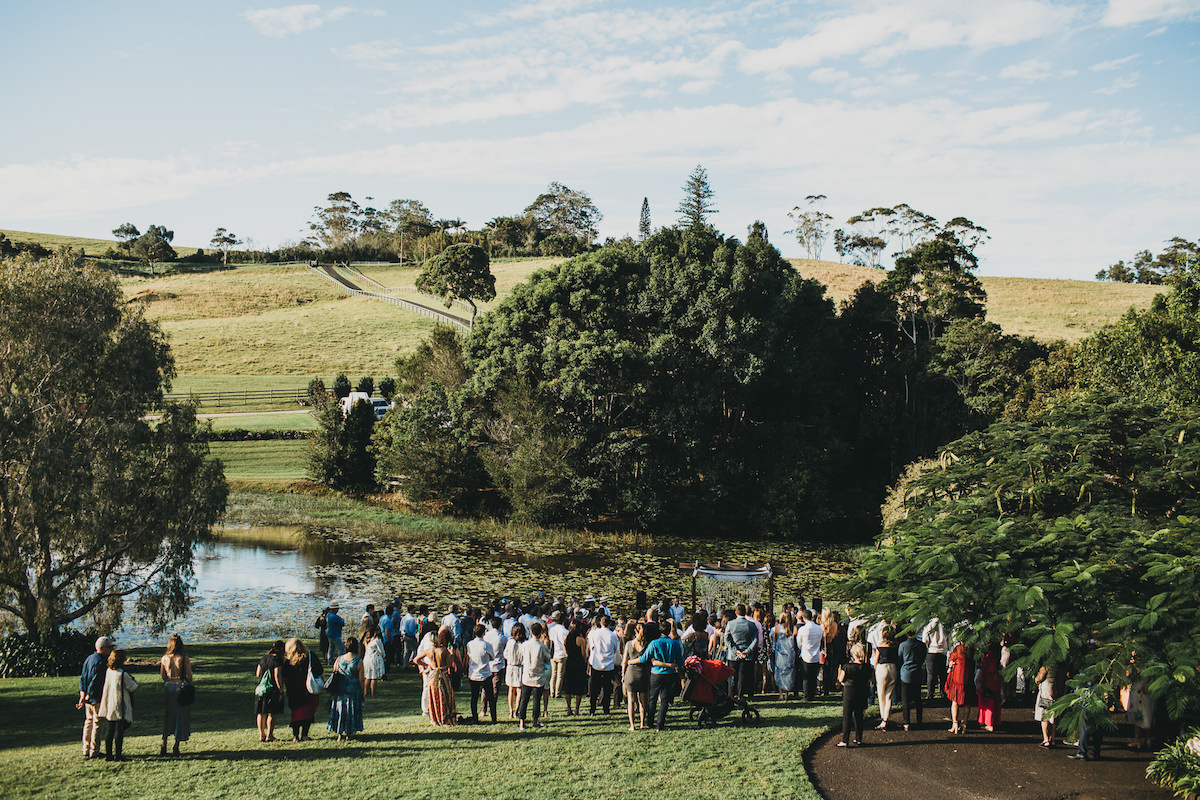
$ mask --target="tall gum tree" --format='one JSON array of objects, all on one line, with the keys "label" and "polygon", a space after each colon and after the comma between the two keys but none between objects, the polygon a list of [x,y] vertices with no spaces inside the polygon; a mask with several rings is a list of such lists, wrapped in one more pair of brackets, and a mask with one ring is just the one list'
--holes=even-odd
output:
[{"label": "tall gum tree", "polygon": [[[209,457],[207,444],[196,441],[197,423],[193,409],[164,403],[174,364],[162,330],[124,302],[115,279],[94,269],[78,269],[69,257],[58,255],[40,262],[23,255],[0,263],[0,611],[33,635],[47,635],[76,620],[89,619],[109,631],[119,625],[124,599],[135,598],[139,612],[156,628],[185,611],[190,603],[193,547],[223,512],[227,491],[221,463]],[[145,418],[156,411],[162,416],[153,424]]]}]

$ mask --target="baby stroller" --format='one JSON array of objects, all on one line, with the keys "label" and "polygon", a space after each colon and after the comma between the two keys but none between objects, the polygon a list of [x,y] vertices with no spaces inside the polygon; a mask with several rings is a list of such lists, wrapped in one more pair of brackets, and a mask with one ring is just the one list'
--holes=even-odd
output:
[{"label": "baby stroller", "polygon": [[741,709],[741,722],[750,723],[759,720],[760,712],[743,699],[730,697],[727,690],[728,679],[734,674],[733,668],[720,661],[702,659],[697,656],[690,656],[685,661],[686,678],[681,698],[693,705],[688,719],[696,719],[698,727],[713,727],[736,709]]}]

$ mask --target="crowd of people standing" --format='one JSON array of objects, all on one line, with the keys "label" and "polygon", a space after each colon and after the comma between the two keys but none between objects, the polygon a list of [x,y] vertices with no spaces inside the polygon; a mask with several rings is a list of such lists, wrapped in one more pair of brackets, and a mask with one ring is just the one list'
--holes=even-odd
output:
[{"label": "crowd of people standing", "polygon": [[[863,743],[864,714],[872,703],[878,703],[879,731],[891,728],[897,703],[903,731],[924,725],[925,702],[939,696],[948,702],[951,734],[965,734],[974,708],[976,725],[992,732],[1001,724],[1003,706],[1019,691],[1033,695],[1034,718],[1041,723],[1043,747],[1057,745],[1052,705],[1062,692],[1063,668],[1049,663],[1028,679],[1020,672],[1007,682],[1002,674],[1011,653],[1004,642],[974,652],[935,618],[913,635],[905,635],[887,622],[846,618],[815,600],[811,609],[802,602],[785,603],[778,618],[764,604],[688,612],[677,598],[628,617],[614,616],[603,598],[577,601],[537,596],[525,602],[502,599],[483,606],[449,606],[444,616],[427,606],[390,604],[378,611],[369,603],[359,620],[357,636],[349,635],[337,602],[323,609],[315,620],[320,649],[311,651],[300,638],[274,641],[255,666],[254,705],[259,742],[275,742],[276,720],[288,709],[292,741],[308,741],[324,694],[329,698],[326,729],[342,741],[364,731],[364,703],[377,695],[377,684],[397,669],[421,673],[421,712],[436,726],[498,722],[506,699],[507,717],[523,729],[540,727],[553,715],[609,714],[624,705],[629,730],[665,730],[671,705],[680,694],[689,657],[727,664],[732,675],[723,690],[741,703],[760,695],[810,702],[840,694],[844,714],[840,747]],[[99,733],[105,727],[104,759],[122,761],[124,733],[133,720],[132,696],[140,686],[125,668],[126,653],[102,636],[82,669],[77,707],[85,710],[84,757],[100,758]],[[160,753],[177,755],[189,736],[194,674],[183,640],[173,635],[159,663],[165,707]],[[1155,705],[1143,681],[1130,690],[1126,706],[1145,747]],[[1073,758],[1091,758],[1099,751],[1099,733],[1083,731]],[[469,714],[458,712],[457,697],[465,679],[470,693]]]}]

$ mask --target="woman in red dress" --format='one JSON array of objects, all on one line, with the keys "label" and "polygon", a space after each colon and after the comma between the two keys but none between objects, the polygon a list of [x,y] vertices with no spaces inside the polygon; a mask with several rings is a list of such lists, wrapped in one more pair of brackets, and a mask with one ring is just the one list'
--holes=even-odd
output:
[{"label": "woman in red dress", "polygon": [[[972,660],[970,650],[965,644],[958,643],[948,657],[947,664],[948,668],[944,691],[951,704],[951,733],[965,733],[970,709],[966,705],[966,683],[971,672],[970,668]],[[958,719],[960,706],[964,709],[962,721]]]},{"label": "woman in red dress", "polygon": [[978,693],[978,721],[989,733],[1001,723],[1001,710],[1003,683],[999,669],[999,647],[991,647],[984,656],[974,677]]}]

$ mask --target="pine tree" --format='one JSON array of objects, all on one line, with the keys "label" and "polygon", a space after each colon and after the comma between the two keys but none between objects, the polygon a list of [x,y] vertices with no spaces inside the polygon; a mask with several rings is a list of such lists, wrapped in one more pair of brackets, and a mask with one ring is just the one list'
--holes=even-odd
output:
[{"label": "pine tree", "polygon": [[701,165],[697,165],[690,175],[683,188],[685,195],[676,211],[680,214],[680,223],[688,227],[704,226],[708,215],[718,213],[714,206],[713,199],[715,195],[708,181],[707,172]]},{"label": "pine tree", "polygon": [[650,210],[648,202],[648,198],[644,197],[640,215],[639,228],[639,235],[640,239],[644,240],[650,236],[651,232],[651,225]]}]

